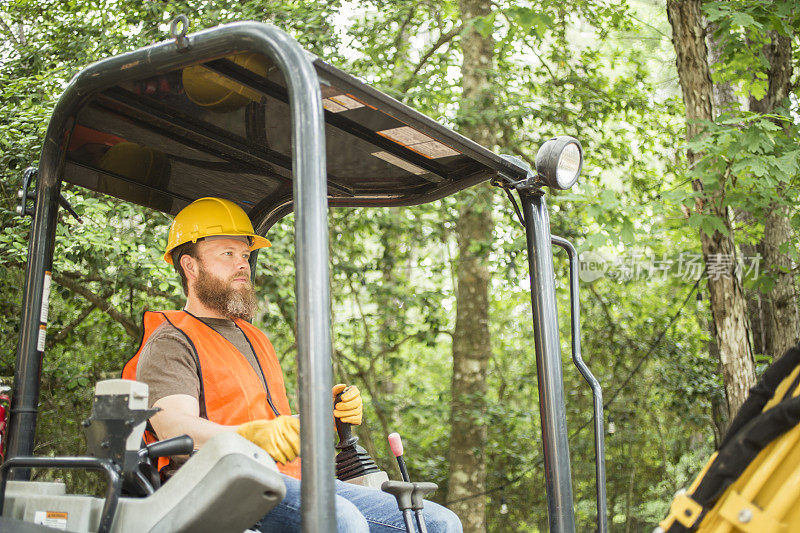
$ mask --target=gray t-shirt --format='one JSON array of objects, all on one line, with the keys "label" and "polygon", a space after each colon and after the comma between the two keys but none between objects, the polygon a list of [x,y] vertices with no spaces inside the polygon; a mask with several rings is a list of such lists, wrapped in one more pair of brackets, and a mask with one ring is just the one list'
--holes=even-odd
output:
[{"label": "gray t-shirt", "polygon": [[[136,379],[149,385],[149,405],[151,406],[160,399],[170,395],[183,394],[191,396],[199,400],[200,396],[200,375],[193,348],[187,337],[166,320],[152,333],[141,352],[136,370]],[[264,383],[264,377],[261,368],[257,361],[251,345],[242,331],[233,320],[202,317],[197,317],[204,323],[215,330],[236,347],[245,357]]]}]

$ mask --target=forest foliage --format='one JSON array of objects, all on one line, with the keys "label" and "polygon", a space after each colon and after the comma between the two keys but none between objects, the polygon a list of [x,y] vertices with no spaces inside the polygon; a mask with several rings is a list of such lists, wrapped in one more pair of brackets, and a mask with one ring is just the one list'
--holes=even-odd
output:
[{"label": "forest foliage", "polygon": [[[462,21],[455,1],[372,0],[363,2],[225,1],[1,0],[0,17],[0,383],[12,385],[30,218],[15,213],[23,168],[36,164],[50,113],[68,80],[90,62],[166,39],[169,19],[187,13],[193,31],[238,19],[276,23],[314,53],[457,131],[471,121],[496,124],[497,152],[513,154],[533,163],[538,146],[554,134],[579,137],[586,153],[582,179],[570,192],[548,192],[553,233],[572,240],[601,274],[582,277],[581,296],[583,355],[605,390],[609,522],[616,531],[645,531],[662,518],[676,489],[687,484],[714,448],[726,415],[718,411],[725,398],[716,357],[710,352],[709,307],[698,232],[730,231],[700,206],[690,180],[725,175],[725,207],[737,213],[733,223],[737,246],[754,245],[764,234],[763,216],[781,205],[794,233],[800,226],[796,203],[800,163],[797,74],[790,95],[768,115],[734,105],[705,126],[705,134],[687,146],[683,107],[665,5],[657,0],[555,2],[496,0],[489,16]],[[459,206],[474,199],[469,189],[429,205],[381,210],[356,208],[330,210],[334,370],[337,381],[355,382],[365,394],[366,417],[358,436],[381,466],[396,476],[384,435],[397,430],[404,436],[411,478],[446,484],[455,302],[456,220]],[[80,421],[88,415],[94,382],[116,375],[138,346],[143,310],[182,307],[181,283],[161,258],[169,220],[166,215],[65,185],[64,194],[83,221],[60,211],[37,437],[37,455],[69,455],[83,452]],[[488,427],[486,487],[473,496],[486,499],[489,531],[544,531],[548,526],[524,230],[503,194],[492,199],[494,226],[491,241],[472,243],[489,257],[491,357],[485,411],[480,414]],[[729,83],[739,101],[768,92],[769,67],[761,50],[780,34],[791,38],[795,71],[798,65],[798,12],[793,2],[776,2],[774,10],[757,1],[705,2],[704,14],[724,46],[713,74],[715,83]],[[568,272],[565,256],[554,252],[576,514],[580,530],[590,530],[595,519],[591,391],[570,363]],[[269,230],[273,247],[260,255],[256,278],[261,304],[255,323],[269,333],[285,371],[290,397],[296,407],[293,223],[291,215]],[[468,27],[495,38],[495,67],[491,74],[495,105],[480,117],[459,113],[461,51],[458,43]],[[750,294],[768,294],[774,279],[757,254],[743,254],[743,281]],[[800,251],[794,237],[780,245],[796,265]],[[687,167],[686,147],[706,155],[697,167]],[[755,353],[759,372],[777,354]],[[87,489],[92,482],[77,477],[73,483]],[[707,192],[721,182],[706,180]]]}]

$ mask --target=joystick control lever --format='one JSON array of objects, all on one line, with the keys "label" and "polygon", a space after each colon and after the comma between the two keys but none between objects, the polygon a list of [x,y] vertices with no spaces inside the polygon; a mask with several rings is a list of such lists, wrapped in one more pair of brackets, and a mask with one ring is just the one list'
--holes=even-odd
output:
[{"label": "joystick control lever", "polygon": [[[411,483],[405,462],[403,457],[404,451],[402,440],[399,433],[390,433],[388,439],[391,451],[396,458],[400,469],[403,480],[406,484],[411,485],[411,508],[414,512],[419,527],[420,533],[427,533],[423,512],[423,499],[425,495],[433,492],[439,488],[435,483],[427,482],[417,482]],[[393,487],[390,486],[391,490],[401,490]],[[382,490],[389,492],[387,489],[382,486]],[[400,500],[398,496],[398,504],[400,504]]]},{"label": "joystick control lever", "polygon": [[[335,423],[339,441],[335,446],[338,451],[336,458],[336,476],[339,480],[358,485],[379,488],[383,482],[388,480],[388,475],[379,469],[366,450],[357,444],[359,438],[353,434],[351,424],[343,422],[335,417]],[[336,395],[335,403],[340,401],[342,392]]]}]

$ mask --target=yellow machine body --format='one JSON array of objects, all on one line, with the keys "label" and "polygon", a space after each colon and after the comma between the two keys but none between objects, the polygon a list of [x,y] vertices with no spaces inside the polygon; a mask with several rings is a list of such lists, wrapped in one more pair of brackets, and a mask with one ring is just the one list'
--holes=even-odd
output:
[{"label": "yellow machine body", "polygon": [[[672,503],[669,514],[659,525],[664,532],[675,531],[674,526],[678,526],[680,530],[698,531],[704,533],[727,533],[734,532],[757,533],[787,533],[800,531],[800,425],[796,425],[761,450],[738,478],[720,496],[712,508],[708,510],[696,529],[692,529],[703,511],[702,506],[691,497],[719,455],[714,454],[688,490],[677,495]],[[778,386],[771,400],[763,407],[762,414],[773,408],[786,398],[797,398],[800,393],[800,387],[797,383],[800,366],[797,366]],[[787,396],[791,386],[795,389]]]}]

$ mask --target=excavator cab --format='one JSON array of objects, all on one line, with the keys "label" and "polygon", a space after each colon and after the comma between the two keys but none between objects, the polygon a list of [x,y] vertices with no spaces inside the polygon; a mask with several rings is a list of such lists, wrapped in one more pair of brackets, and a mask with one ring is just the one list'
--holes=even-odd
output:
[{"label": "excavator cab", "polygon": [[[221,531],[216,521],[231,498],[250,502],[248,509],[228,510],[244,518],[224,527],[238,529],[282,497],[270,459],[234,435],[205,445],[167,484],[135,498],[120,494],[126,478],[143,474],[131,465],[138,460],[138,429],[147,417],[146,391],[119,379],[99,383],[89,430],[95,432],[89,456],[54,460],[33,455],[41,366],[44,353],[58,208],[70,209],[60,190],[63,182],[173,215],[198,198],[213,196],[229,199],[244,208],[261,236],[286,214],[295,213],[297,331],[302,449],[302,519],[304,531],[325,531],[334,506],[334,474],[330,392],[332,385],[327,206],[406,206],[430,202],[486,181],[517,195],[527,235],[550,526],[553,531],[575,530],[551,244],[566,248],[572,264],[573,358],[595,393],[595,415],[599,530],[605,530],[602,396],[599,386],[581,360],[577,296],[577,258],[572,244],[550,234],[546,189],[569,189],[580,175],[583,148],[575,138],[563,137],[547,140],[538,151],[535,170],[517,157],[498,155],[307,52],[283,31],[263,23],[241,21],[187,35],[188,20],[181,16],[171,24],[169,40],[95,63],[78,73],[64,91],[52,113],[37,168],[26,171],[18,210],[32,217],[5,465],[0,470],[0,529],[63,519],[66,529],[85,531]],[[58,484],[38,485],[27,480],[31,467],[92,468],[106,472],[110,485],[105,499],[81,500],[80,525],[49,504],[69,496]],[[180,502],[191,501],[195,517],[182,516]],[[249,500],[231,487],[248,487]]]}]

